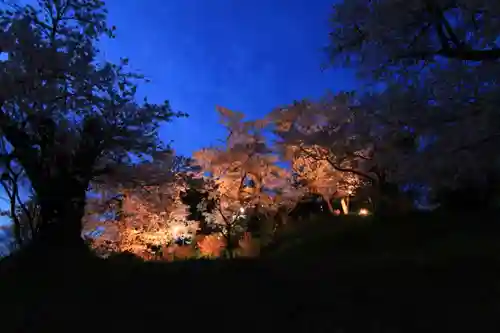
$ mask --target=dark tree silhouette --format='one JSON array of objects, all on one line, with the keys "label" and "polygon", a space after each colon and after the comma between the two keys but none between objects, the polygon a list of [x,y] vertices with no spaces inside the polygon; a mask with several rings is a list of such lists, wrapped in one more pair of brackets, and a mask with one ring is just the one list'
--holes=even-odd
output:
[{"label": "dark tree silhouette", "polygon": [[97,61],[98,50],[95,46],[101,37],[113,37],[113,30],[106,27],[106,13],[101,0],[72,0],[66,1],[40,0],[38,8],[29,6],[15,7],[0,14],[1,38],[0,51],[7,55],[7,60],[0,62],[0,81],[3,87],[0,96],[0,132],[13,148],[10,154],[24,169],[36,193],[40,207],[40,240],[72,246],[81,243],[81,222],[84,212],[86,192],[92,181],[113,171],[117,165],[131,163],[131,155],[151,154],[166,147],[158,139],[157,130],[160,123],[182,115],[171,110],[168,102],[158,105],[146,102],[138,104],[135,97],[137,85],[144,78],[127,70],[128,61],[124,58],[119,65]]},{"label": "dark tree silhouette", "polygon": [[334,6],[329,51],[332,59],[347,63],[363,63],[368,70],[386,70],[401,65],[407,66],[423,62],[435,61],[438,57],[472,61],[495,61],[500,59],[500,46],[497,41],[500,34],[500,7],[496,0],[467,0],[463,1],[433,0],[385,0],[381,1],[359,0],[344,0]]}]

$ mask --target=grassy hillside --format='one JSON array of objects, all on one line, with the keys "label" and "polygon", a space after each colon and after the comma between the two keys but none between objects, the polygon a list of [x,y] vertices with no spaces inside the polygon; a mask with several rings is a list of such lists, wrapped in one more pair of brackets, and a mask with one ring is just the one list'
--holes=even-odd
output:
[{"label": "grassy hillside", "polygon": [[74,259],[69,252],[53,259],[40,258],[2,268],[1,294],[4,311],[2,332],[47,332],[61,329],[68,332],[76,330],[126,332],[193,330],[328,332],[494,332],[500,312],[499,228],[492,217],[415,216],[390,220],[352,218],[315,221],[289,232],[270,248],[266,249],[259,260],[194,261],[170,263],[146,263],[128,258],[98,259],[90,256]]},{"label": "grassy hillside", "polygon": [[447,260],[470,257],[495,258],[500,258],[500,224],[494,216],[435,214],[428,214],[422,213],[402,217],[384,218],[361,217],[353,216],[334,218],[330,220],[319,220],[306,223],[285,234],[274,244],[270,247],[266,253],[270,257],[294,259],[326,256],[348,261],[360,261],[362,265],[372,262],[379,264],[385,263],[390,264],[401,261],[420,263],[438,264]]}]

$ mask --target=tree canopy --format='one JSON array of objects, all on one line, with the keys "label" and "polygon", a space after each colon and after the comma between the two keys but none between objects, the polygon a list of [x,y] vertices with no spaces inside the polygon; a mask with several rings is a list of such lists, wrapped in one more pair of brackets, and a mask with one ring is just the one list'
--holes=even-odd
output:
[{"label": "tree canopy", "polygon": [[498,2],[494,0],[412,0],[408,1],[396,0],[373,1],[367,0],[354,0],[352,1],[341,1],[333,6],[329,53],[334,61],[357,66],[361,65],[364,74],[374,73],[377,77],[389,75],[392,70],[425,65],[442,59],[481,62],[497,62],[500,58],[500,45],[498,45],[500,9]]},{"label": "tree canopy", "polygon": [[7,57],[0,65],[0,79],[3,87],[1,95],[0,130],[12,148],[7,157],[15,160],[25,171],[37,195],[41,210],[41,225],[54,231],[41,234],[53,233],[57,229],[59,234],[56,239],[78,239],[85,205],[85,193],[92,181],[112,171],[117,164],[130,163],[132,155],[152,154],[167,147],[158,140],[157,130],[160,124],[182,114],[172,111],[168,102],[163,104],[137,103],[135,96],[138,82],[143,81],[143,77],[127,69],[128,60],[124,59],[118,64],[97,61],[97,43],[101,37],[112,37],[114,29],[106,27],[106,11],[101,1],[60,1],[42,0],[38,7],[26,6],[19,7],[15,6],[1,13],[0,24],[3,28],[0,49]]}]

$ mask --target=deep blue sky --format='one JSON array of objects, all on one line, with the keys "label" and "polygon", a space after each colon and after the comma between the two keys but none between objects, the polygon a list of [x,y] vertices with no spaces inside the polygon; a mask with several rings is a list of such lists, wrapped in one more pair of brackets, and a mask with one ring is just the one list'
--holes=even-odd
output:
[{"label": "deep blue sky", "polygon": [[191,118],[177,120],[161,129],[163,140],[174,140],[174,148],[181,154],[189,154],[198,149],[216,142],[224,136],[224,130],[217,124],[216,104],[246,113],[251,119],[264,115],[275,107],[306,97],[319,97],[329,89],[335,90],[355,88],[354,74],[341,69],[331,69],[322,73],[321,66],[327,59],[322,49],[328,42],[328,17],[333,0],[142,0],[107,0],[109,12],[109,23],[117,26],[117,39],[104,42],[103,48],[104,56],[110,60],[128,57],[132,66],[150,78],[152,82],[142,87],[139,92],[156,102],[169,99],[174,109],[189,113]]}]

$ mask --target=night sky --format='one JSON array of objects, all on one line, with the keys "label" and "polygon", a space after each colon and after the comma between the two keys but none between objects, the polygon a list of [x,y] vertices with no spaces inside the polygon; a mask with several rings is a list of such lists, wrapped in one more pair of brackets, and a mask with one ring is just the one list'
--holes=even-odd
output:
[{"label": "night sky", "polygon": [[191,118],[178,120],[162,128],[161,134],[164,140],[174,140],[174,147],[178,153],[188,155],[199,148],[215,143],[224,137],[224,130],[218,125],[215,107],[219,105],[243,112],[251,118],[260,117],[278,106],[306,97],[319,97],[329,89],[333,90],[352,89],[355,85],[353,73],[340,69],[321,70],[321,65],[327,60],[323,48],[328,43],[328,18],[333,0],[158,0],[108,0],[109,23],[117,26],[117,38],[103,43],[104,56],[111,60],[128,57],[132,66],[153,81],[142,87],[139,94],[148,96],[151,101],[158,102],[169,99],[174,109],[189,113]]}]

